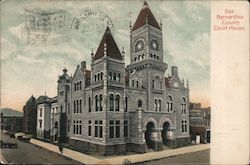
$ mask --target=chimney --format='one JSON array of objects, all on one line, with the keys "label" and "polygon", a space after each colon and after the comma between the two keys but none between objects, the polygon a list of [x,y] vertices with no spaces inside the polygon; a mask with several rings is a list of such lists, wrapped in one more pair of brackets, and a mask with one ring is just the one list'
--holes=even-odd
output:
[{"label": "chimney", "polygon": [[178,76],[178,67],[176,66],[172,66],[171,72],[172,70],[172,76]]},{"label": "chimney", "polygon": [[86,61],[82,61],[81,64],[81,69],[84,71],[86,68]]}]

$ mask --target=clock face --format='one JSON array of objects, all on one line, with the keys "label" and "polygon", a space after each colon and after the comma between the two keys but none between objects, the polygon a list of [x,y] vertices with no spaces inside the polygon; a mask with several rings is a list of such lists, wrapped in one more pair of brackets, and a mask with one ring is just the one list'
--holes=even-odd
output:
[{"label": "clock face", "polygon": [[140,51],[144,48],[144,44],[142,40],[141,40],[137,42],[135,46],[135,50],[136,52]]},{"label": "clock face", "polygon": [[154,50],[158,51],[158,44],[156,40],[152,40],[151,43],[151,48]]}]

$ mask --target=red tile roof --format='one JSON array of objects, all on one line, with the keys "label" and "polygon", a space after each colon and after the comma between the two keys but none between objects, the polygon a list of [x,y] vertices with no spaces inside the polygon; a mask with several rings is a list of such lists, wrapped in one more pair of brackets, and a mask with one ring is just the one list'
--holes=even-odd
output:
[{"label": "red tile roof", "polygon": [[151,11],[146,1],[144,1],[144,3],[143,7],[140,12],[134,25],[132,29],[132,31],[137,29],[146,24],[146,20],[148,19],[148,24],[149,24],[159,29],[161,29],[159,25]]},{"label": "red tile roof", "polygon": [[117,46],[117,45],[113,37],[109,28],[108,26],[104,34],[100,44],[94,57],[94,60],[98,59],[104,56],[104,45],[106,42],[107,48],[107,56],[109,56],[113,58],[120,59],[122,59],[122,56],[118,47]]}]

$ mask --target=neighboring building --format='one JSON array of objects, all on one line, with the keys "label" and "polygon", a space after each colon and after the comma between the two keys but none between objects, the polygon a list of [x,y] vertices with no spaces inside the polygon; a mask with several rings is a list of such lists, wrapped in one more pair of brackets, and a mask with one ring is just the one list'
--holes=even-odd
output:
[{"label": "neighboring building", "polygon": [[58,143],[59,141],[59,131],[60,117],[60,113],[58,109],[57,97],[54,97],[51,102],[51,128],[50,127],[51,133],[51,142]]},{"label": "neighboring building", "polygon": [[199,103],[191,103],[190,106],[189,117],[190,115],[190,132],[192,141],[196,141],[197,143],[201,142],[202,143],[210,143],[210,124],[211,114],[210,107],[206,108],[201,108],[201,104]]},{"label": "neighboring building", "polygon": [[[145,1],[143,7],[130,33],[130,63],[126,68],[124,59],[125,55],[124,49],[121,53],[108,26],[105,32],[96,53],[91,53],[92,58],[91,63],[91,71],[86,69],[86,62],[84,61],[77,68],[72,78],[69,76],[66,69],[63,70],[63,75],[58,77],[57,107],[61,115],[58,127],[61,141],[65,141],[69,140],[69,146],[82,152],[91,153],[96,152],[104,155],[123,154],[130,151],[144,153],[149,149],[162,150],[164,145],[172,148],[184,146],[190,143],[189,118],[189,92],[188,81],[185,86],[183,81],[181,81],[178,74],[178,69],[175,65],[171,69],[172,75],[165,78],[165,75],[168,65],[163,62],[163,46],[162,27],[158,24],[149,7]],[[42,102],[38,106],[38,119],[42,123],[38,125],[38,135],[43,134],[45,128],[44,123],[44,112],[50,114],[51,107],[46,103]]]},{"label": "neighboring building", "polygon": [[34,138],[35,137],[36,137],[37,118],[37,105],[35,97],[33,97],[33,94],[26,103],[23,108],[24,118],[24,132],[28,134],[32,134]]},{"label": "neighboring building", "polygon": [[35,136],[39,139],[48,140],[50,140],[51,122],[51,103],[52,99],[47,96],[40,96],[37,100],[37,136]]},{"label": "neighboring building", "polygon": [[71,77],[69,77],[67,73],[67,69],[65,68],[63,71],[63,75],[59,76],[58,79],[57,84],[58,82],[57,93],[57,102],[60,115],[59,130],[59,138],[60,142],[67,142],[68,140],[68,133],[69,128],[66,127],[70,124],[68,121],[67,112],[70,112],[70,106],[71,108],[72,104],[70,104],[71,99],[70,88],[71,83],[70,81]]},{"label": "neighboring building", "polygon": [[1,128],[2,132],[4,130],[10,132],[8,133],[13,133],[22,132],[24,128],[23,124],[24,122],[24,118],[22,117],[10,116],[12,117],[8,116],[3,116],[3,113],[1,113]]}]

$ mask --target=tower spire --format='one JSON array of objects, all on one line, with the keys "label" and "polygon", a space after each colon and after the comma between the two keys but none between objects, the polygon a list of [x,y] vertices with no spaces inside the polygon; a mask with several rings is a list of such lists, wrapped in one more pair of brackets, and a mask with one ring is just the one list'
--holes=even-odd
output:
[{"label": "tower spire", "polygon": [[132,29],[132,31],[133,31],[141,27],[146,24],[146,21],[149,25],[153,26],[158,29],[161,29],[160,25],[159,25],[150,9],[147,2],[145,0],[142,8]]}]

